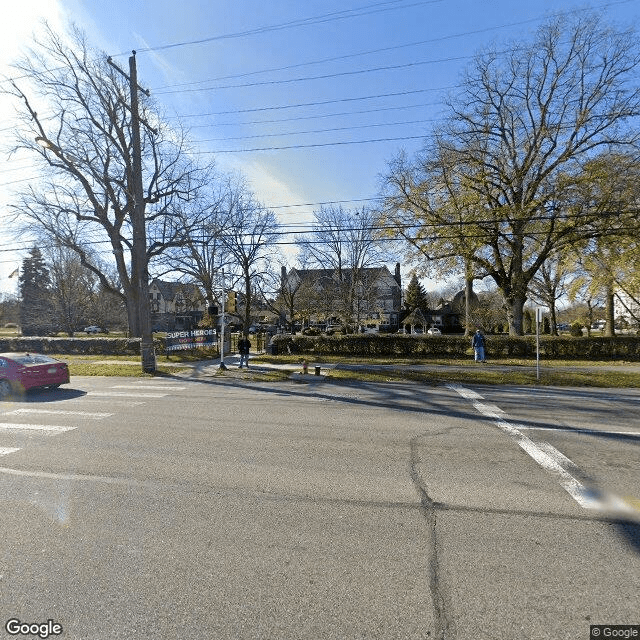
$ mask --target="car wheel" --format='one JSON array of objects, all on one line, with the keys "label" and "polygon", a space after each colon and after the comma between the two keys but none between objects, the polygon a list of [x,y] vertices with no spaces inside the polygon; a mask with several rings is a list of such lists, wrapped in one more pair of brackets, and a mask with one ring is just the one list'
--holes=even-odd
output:
[{"label": "car wheel", "polygon": [[11,385],[9,381],[5,379],[1,380],[0,381],[0,399],[2,399],[10,395],[12,390],[12,389]]}]

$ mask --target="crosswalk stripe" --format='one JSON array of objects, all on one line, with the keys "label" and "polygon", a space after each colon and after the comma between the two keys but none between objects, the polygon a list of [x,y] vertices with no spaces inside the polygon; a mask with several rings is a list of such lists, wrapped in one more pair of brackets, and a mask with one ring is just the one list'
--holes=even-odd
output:
[{"label": "crosswalk stripe", "polygon": [[28,408],[22,408],[4,413],[5,416],[12,415],[37,414],[63,415],[68,416],[73,416],[92,419],[100,419],[112,416],[112,413],[98,412],[70,411],[72,410],[55,410]]},{"label": "crosswalk stripe", "polygon": [[133,401],[130,399],[123,399],[119,400],[114,398],[109,398],[108,401],[104,399],[96,398],[91,398],[87,396],[81,399],[83,404],[103,404],[106,402],[108,402],[109,406],[124,406],[128,407],[137,406],[145,404],[145,401]]},{"label": "crosswalk stripe", "polygon": [[0,423],[0,430],[32,430],[48,432],[63,432],[75,429],[76,427],[61,426],[53,425],[32,424],[22,423]]},{"label": "crosswalk stripe", "polygon": [[20,450],[20,448],[4,447],[0,447],[0,456],[3,455],[11,454],[12,453]]},{"label": "crosswalk stripe", "polygon": [[170,384],[162,385],[150,385],[142,383],[126,385],[115,385],[110,388],[117,389],[129,389],[136,388],[147,390],[177,391],[183,390],[186,388],[183,386],[174,386]]},{"label": "crosswalk stripe", "polygon": [[145,393],[137,392],[133,393],[113,392],[89,392],[87,395],[95,397],[116,397],[139,398],[163,398],[168,394],[149,393]]}]

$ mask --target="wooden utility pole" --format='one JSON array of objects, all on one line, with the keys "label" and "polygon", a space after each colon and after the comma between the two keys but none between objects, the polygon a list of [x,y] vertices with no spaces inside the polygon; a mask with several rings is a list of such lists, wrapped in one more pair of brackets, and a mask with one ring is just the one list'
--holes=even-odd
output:
[{"label": "wooden utility pole", "polygon": [[132,244],[131,277],[137,297],[138,332],[141,338],[141,359],[143,371],[147,373],[156,373],[156,360],[151,327],[151,320],[149,294],[149,280],[145,212],[144,192],[142,176],[142,163],[139,110],[138,103],[138,90],[142,91],[148,96],[150,92],[138,86],[135,50],[129,58],[129,75],[126,74],[109,59],[108,63],[116,69],[129,80],[130,87],[132,140],[132,164],[129,188],[133,195],[133,209],[131,213],[131,218],[133,234]]}]

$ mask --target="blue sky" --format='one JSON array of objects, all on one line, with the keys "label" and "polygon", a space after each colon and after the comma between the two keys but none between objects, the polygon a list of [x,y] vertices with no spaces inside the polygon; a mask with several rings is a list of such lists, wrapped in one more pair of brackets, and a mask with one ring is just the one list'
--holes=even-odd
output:
[{"label": "blue sky", "polygon": [[[583,5],[555,0],[531,0],[523,4],[505,0],[198,0],[108,0],[24,0],[11,8],[0,30],[0,64],[4,66],[18,55],[42,16],[61,29],[71,19],[86,31],[90,40],[125,69],[130,50],[137,49],[139,82],[149,89],[170,122],[180,122],[189,129],[195,148],[225,171],[242,171],[259,200],[276,211],[285,225],[301,225],[310,220],[315,203],[343,201],[346,208],[361,206],[378,194],[379,180],[389,161],[402,148],[413,154],[442,114],[444,93],[454,90],[469,59],[481,46],[530,38],[538,25],[552,14],[587,6],[601,10],[620,24],[636,24],[640,13],[640,2],[633,0]],[[0,261],[0,291],[14,291],[15,283],[6,279],[25,254],[10,251],[10,244],[4,241]],[[0,205],[3,211],[12,198],[8,182],[19,174],[0,172]],[[11,117],[7,106],[0,102],[0,131],[6,136]]]}]

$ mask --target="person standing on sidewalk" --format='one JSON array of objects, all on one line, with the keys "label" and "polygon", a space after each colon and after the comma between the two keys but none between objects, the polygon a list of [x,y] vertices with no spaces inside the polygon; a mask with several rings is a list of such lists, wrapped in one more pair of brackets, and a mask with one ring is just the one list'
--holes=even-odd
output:
[{"label": "person standing on sidewalk", "polygon": [[485,362],[485,341],[484,337],[479,328],[478,328],[472,339],[472,347],[474,351],[475,357],[475,362]]},{"label": "person standing on sidewalk", "polygon": [[238,349],[240,356],[240,361],[239,368],[242,368],[244,363],[248,369],[249,352],[250,354],[251,343],[248,338],[247,334],[243,334],[243,336],[238,342]]}]

